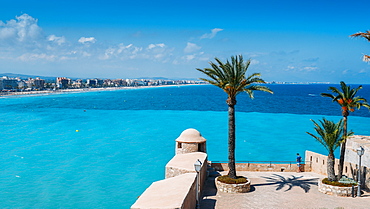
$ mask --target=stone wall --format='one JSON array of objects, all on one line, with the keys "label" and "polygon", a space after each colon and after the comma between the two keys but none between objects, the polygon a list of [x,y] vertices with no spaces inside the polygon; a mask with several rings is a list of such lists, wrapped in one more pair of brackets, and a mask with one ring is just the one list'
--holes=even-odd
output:
[{"label": "stone wall", "polygon": [[187,173],[196,173],[194,166],[194,164],[198,159],[201,161],[202,165],[200,172],[200,185],[203,185],[206,179],[207,175],[207,154],[202,152],[192,152],[194,153],[179,154],[174,156],[167,164],[165,168],[165,178],[169,178],[181,175]]},{"label": "stone wall", "polygon": [[174,156],[167,164],[165,169],[166,171],[166,179],[152,183],[131,207],[131,209],[165,208],[168,209],[194,209],[196,206],[196,193],[197,175],[193,164],[199,159],[201,161],[202,165],[200,172],[200,194],[207,175],[207,154],[202,152],[193,152],[195,153],[179,154]]},{"label": "stone wall", "polygon": [[198,151],[198,143],[189,143],[175,142],[177,143],[176,150],[176,154],[183,154],[187,153],[196,152]]},{"label": "stone wall", "polygon": [[151,184],[131,207],[131,209],[165,208],[168,209],[194,209],[196,205],[196,173],[189,173],[181,175],[175,177],[162,180],[154,182]]},{"label": "stone wall", "polygon": [[[311,171],[322,175],[327,175],[327,156],[310,151],[306,151],[305,155],[306,157],[305,161],[311,161]],[[355,163],[348,162],[344,162],[344,164],[343,175],[347,175],[345,176],[355,179],[357,182],[358,169],[358,165]],[[362,180],[361,184],[363,188],[370,189],[370,170],[368,167],[362,166],[361,165],[362,169]],[[335,172],[337,175],[338,171],[339,159],[335,159]]]},{"label": "stone wall", "polygon": [[176,142],[176,148],[175,150],[176,154],[182,154],[196,152],[206,152],[206,143],[190,143],[180,142]]},{"label": "stone wall", "polygon": [[367,136],[355,135],[353,136],[348,137],[346,144],[346,146],[345,161],[357,164],[359,160],[359,157],[356,150],[361,146],[364,148],[364,154],[362,157],[361,161],[361,165],[369,168],[370,166],[370,136]]},{"label": "stone wall", "polygon": [[[272,164],[266,163],[267,164],[251,163],[236,163],[236,170],[239,171],[259,171],[264,172],[268,171],[275,172],[296,172],[297,170],[297,164],[278,164],[270,163]],[[227,163],[222,163],[212,162],[211,165],[215,170],[220,171],[227,171],[228,167]],[[310,172],[311,170],[310,165],[301,164],[301,171],[304,172]]]}]

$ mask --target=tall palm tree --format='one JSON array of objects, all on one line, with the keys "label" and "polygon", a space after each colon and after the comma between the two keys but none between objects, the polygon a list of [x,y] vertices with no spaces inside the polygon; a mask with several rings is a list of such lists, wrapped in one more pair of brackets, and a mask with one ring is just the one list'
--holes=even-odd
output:
[{"label": "tall palm tree", "polygon": [[343,135],[344,139],[341,145],[340,158],[338,169],[339,170],[338,175],[338,179],[340,179],[342,175],[343,171],[344,160],[346,145],[346,139],[348,135],[347,132],[347,117],[349,116],[350,112],[354,112],[355,108],[360,109],[361,106],[365,107],[369,109],[370,109],[370,105],[367,103],[366,99],[359,96],[356,96],[356,94],[362,87],[361,85],[355,89],[351,89],[351,88],[348,84],[348,86],[342,81],[340,82],[341,88],[341,90],[336,89],[338,88],[333,87],[329,87],[329,91],[330,89],[334,94],[325,93],[321,93],[321,96],[326,97],[332,98],[332,102],[336,102],[340,105],[342,113],[343,119]]},{"label": "tall palm tree", "polygon": [[[362,37],[366,39],[370,42],[370,31],[365,31],[367,32],[360,32],[350,35],[350,37]],[[370,61],[370,56],[368,55],[364,55],[363,57],[363,61],[368,62]]]},{"label": "tall palm tree", "polygon": [[327,170],[328,180],[330,181],[334,181],[336,180],[335,175],[334,164],[335,166],[335,158],[334,153],[335,149],[339,147],[343,139],[342,134],[343,133],[342,120],[341,120],[337,123],[332,122],[327,120],[323,117],[323,121],[319,120],[320,124],[319,124],[313,120],[311,120],[314,124],[315,128],[314,128],[318,135],[318,136],[315,135],[308,132],[305,132],[310,135],[314,138],[325,147],[328,151],[329,152],[327,160]]},{"label": "tall palm tree", "polygon": [[273,93],[267,86],[253,85],[256,83],[265,83],[264,79],[261,79],[259,73],[255,73],[247,77],[246,78],[246,73],[250,64],[250,60],[244,62],[242,55],[237,56],[232,56],[231,61],[227,60],[225,64],[217,58],[215,57],[216,63],[210,62],[211,68],[197,69],[199,71],[203,73],[210,78],[200,78],[200,79],[218,87],[225,91],[228,97],[226,101],[228,108],[228,158],[229,162],[228,163],[229,170],[228,177],[236,179],[235,158],[235,110],[234,106],[237,104],[236,97],[240,92],[246,92],[250,98],[253,98],[254,91],[263,91]]}]

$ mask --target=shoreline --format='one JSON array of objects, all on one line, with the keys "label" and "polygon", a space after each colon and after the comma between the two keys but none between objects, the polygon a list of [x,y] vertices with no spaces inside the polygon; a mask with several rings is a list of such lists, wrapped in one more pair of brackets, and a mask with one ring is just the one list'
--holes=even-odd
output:
[{"label": "shoreline", "polygon": [[198,85],[208,85],[206,84],[183,84],[179,85],[170,85],[150,86],[138,86],[134,87],[130,86],[116,87],[108,87],[90,88],[70,89],[47,90],[35,91],[12,92],[6,93],[0,93],[0,98],[3,97],[12,97],[32,95],[34,96],[41,95],[61,94],[68,93],[82,93],[100,91],[113,91],[120,90],[139,89],[150,88],[171,87],[189,86]]}]

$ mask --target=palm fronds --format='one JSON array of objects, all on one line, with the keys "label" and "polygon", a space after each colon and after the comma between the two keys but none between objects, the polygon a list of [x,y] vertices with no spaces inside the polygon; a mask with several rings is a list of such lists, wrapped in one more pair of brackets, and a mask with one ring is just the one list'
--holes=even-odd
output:
[{"label": "palm fronds", "polygon": [[337,148],[338,148],[343,140],[342,133],[343,135],[343,123],[341,119],[338,123],[335,123],[331,121],[329,121],[324,118],[323,117],[323,121],[319,120],[319,123],[313,120],[311,120],[314,124],[314,129],[318,135],[315,135],[311,133],[307,132],[305,132],[314,138],[327,149],[329,153],[335,152],[333,151]]},{"label": "palm fronds", "polygon": [[370,31],[365,31],[367,32],[360,32],[350,35],[350,37],[362,37],[368,40],[369,42],[370,40]]},{"label": "palm fronds", "polygon": [[361,85],[356,88],[351,88],[351,86],[350,85],[346,85],[345,82],[341,81],[340,83],[341,87],[340,90],[334,87],[329,87],[329,91],[330,90],[335,94],[325,93],[321,93],[321,96],[331,98],[333,102],[337,102],[341,107],[343,112],[349,113],[347,112],[349,111],[353,112],[355,108],[360,109],[360,107],[365,107],[369,109],[370,109],[370,105],[368,104],[366,99],[362,97],[356,95],[360,89],[362,89]]},{"label": "palm fronds", "polygon": [[201,69],[195,69],[203,73],[209,77],[207,78],[199,78],[202,80],[207,82],[220,88],[226,92],[229,98],[234,99],[238,94],[242,92],[246,92],[253,99],[253,91],[263,91],[273,93],[269,88],[264,86],[254,85],[256,83],[265,83],[265,81],[261,78],[259,73],[253,73],[252,75],[246,76],[247,71],[251,61],[247,60],[245,63],[242,54],[237,56],[232,56],[230,60],[228,60],[224,63],[219,59],[215,57],[215,62],[210,62],[211,68],[207,68]]},{"label": "palm fronds", "polygon": [[[360,32],[350,35],[350,37],[361,37],[367,39],[369,42],[370,40],[370,31],[365,31],[367,32]],[[368,55],[364,55],[363,57],[363,61],[368,62],[370,62],[370,56]]]}]

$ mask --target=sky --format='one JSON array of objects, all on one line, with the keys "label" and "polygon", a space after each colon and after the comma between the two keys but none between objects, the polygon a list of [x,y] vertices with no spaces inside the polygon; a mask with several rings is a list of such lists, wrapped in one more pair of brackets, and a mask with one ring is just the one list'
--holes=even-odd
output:
[{"label": "sky", "polygon": [[93,1],[77,0],[51,0],[47,1],[31,0],[17,0],[17,4],[8,0],[1,3],[0,12],[0,73],[13,73],[31,75],[82,78],[122,78],[163,77],[175,79],[196,79],[204,76],[195,69],[210,67],[209,63],[216,57],[224,61],[235,55],[243,55],[245,60],[252,59],[247,74],[259,72],[265,81],[298,82],[320,82],[370,84],[370,63],[362,62],[362,56],[370,53],[370,42],[362,38],[351,38],[349,35],[370,30],[369,0],[346,1],[342,0],[283,1],[267,0],[263,1],[235,0],[224,1],[218,0],[197,0],[177,1],[165,0],[137,1],[97,0]]}]

